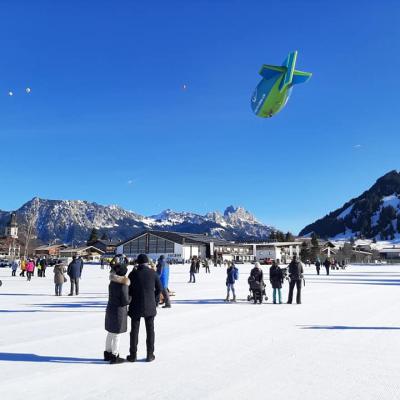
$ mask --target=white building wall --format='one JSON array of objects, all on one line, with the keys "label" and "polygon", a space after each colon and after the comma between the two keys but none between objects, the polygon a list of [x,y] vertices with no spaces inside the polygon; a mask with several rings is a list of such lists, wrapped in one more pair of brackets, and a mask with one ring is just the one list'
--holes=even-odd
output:
[{"label": "white building wall", "polygon": [[262,250],[258,249],[256,251],[256,259],[258,260],[262,260],[267,258],[274,259],[279,258],[278,256],[277,258],[277,253],[276,251],[277,249],[273,247],[272,247],[269,249]]}]

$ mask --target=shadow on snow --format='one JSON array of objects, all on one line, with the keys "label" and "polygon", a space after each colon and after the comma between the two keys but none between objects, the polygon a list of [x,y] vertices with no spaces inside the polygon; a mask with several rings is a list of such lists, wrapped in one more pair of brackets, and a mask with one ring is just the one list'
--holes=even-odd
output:
[{"label": "shadow on snow", "polygon": [[394,327],[374,326],[349,326],[335,325],[331,326],[327,325],[297,325],[302,328],[300,329],[322,330],[400,330],[400,327]]},{"label": "shadow on snow", "polygon": [[62,363],[85,364],[106,364],[102,359],[86,358],[69,357],[47,356],[41,356],[36,354],[24,353],[6,353],[0,352],[0,361],[26,362],[39,362]]}]

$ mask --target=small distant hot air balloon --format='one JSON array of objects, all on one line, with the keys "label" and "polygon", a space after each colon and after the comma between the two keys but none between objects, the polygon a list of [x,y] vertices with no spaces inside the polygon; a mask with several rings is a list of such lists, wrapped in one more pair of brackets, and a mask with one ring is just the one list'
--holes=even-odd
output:
[{"label": "small distant hot air balloon", "polygon": [[25,90],[28,95],[31,91],[31,88],[27,87]]}]

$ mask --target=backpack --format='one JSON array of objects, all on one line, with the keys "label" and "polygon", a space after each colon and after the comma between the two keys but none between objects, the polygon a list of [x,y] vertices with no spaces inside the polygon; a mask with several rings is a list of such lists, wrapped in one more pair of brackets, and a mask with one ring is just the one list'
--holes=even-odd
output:
[{"label": "backpack", "polygon": [[237,268],[234,268],[234,279],[237,280],[239,279],[239,275],[238,270]]}]

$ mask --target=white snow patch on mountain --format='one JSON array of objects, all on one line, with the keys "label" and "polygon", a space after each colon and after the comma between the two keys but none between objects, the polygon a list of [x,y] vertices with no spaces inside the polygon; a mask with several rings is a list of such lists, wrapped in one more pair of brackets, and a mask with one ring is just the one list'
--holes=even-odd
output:
[{"label": "white snow patch on mountain", "polygon": [[343,211],[336,217],[339,219],[343,219],[348,215],[350,214],[354,206],[354,204],[352,204]]}]

